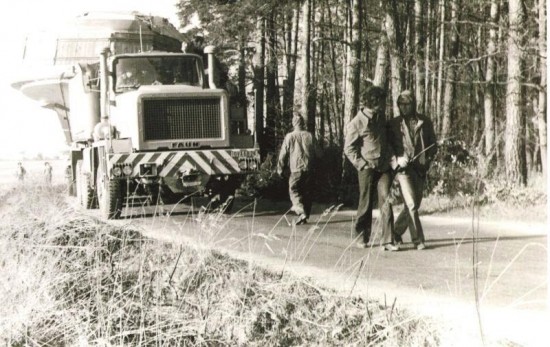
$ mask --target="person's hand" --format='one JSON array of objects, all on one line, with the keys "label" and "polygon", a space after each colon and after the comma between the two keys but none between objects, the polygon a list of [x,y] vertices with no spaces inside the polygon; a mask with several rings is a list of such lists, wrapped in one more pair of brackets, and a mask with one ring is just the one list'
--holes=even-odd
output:
[{"label": "person's hand", "polygon": [[360,169],[359,171],[362,171],[370,168],[372,166],[368,163],[370,162],[366,162]]},{"label": "person's hand", "polygon": [[406,168],[408,164],[409,160],[408,156],[406,155],[404,155],[397,158],[397,163],[400,168]]}]

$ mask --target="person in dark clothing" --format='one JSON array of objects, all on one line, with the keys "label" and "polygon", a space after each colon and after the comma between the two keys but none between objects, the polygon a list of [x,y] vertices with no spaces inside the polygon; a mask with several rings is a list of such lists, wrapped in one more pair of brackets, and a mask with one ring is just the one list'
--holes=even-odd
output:
[{"label": "person in dark clothing", "polygon": [[311,211],[312,204],[311,195],[311,182],[314,157],[316,156],[316,148],[315,141],[311,133],[305,130],[305,123],[303,118],[299,115],[295,115],[292,120],[294,129],[285,136],[278,159],[277,172],[281,176],[286,167],[290,168],[289,185],[289,193],[292,204],[291,210],[298,216],[294,223],[299,225],[306,223]]},{"label": "person in dark clothing", "polygon": [[26,171],[21,162],[18,162],[16,172],[16,176],[19,182],[22,183],[24,182],[26,174]]},{"label": "person in dark clothing", "polygon": [[52,182],[52,167],[49,162],[45,162],[44,165],[44,179],[47,186],[51,186]]},{"label": "person in dark clothing", "polygon": [[378,205],[380,212],[380,220],[382,228],[380,243],[385,250],[398,251],[399,247],[391,242],[393,230],[393,215],[391,205],[387,200],[392,182],[392,177],[390,165],[391,149],[387,141],[387,125],[383,109],[385,101],[385,91],[378,87],[370,86],[365,91],[362,97],[363,107],[361,107],[356,115],[346,126],[344,152],[346,156],[358,171],[359,195],[359,201],[355,226],[355,231],[363,236],[357,245],[361,247],[366,247],[371,236],[372,222],[372,214],[375,192],[375,188],[378,195]]},{"label": "person in dark clothing", "polygon": [[408,90],[401,93],[397,101],[400,112],[400,116],[394,118],[390,121],[389,134],[389,140],[394,152],[391,164],[396,173],[396,179],[398,180],[405,206],[395,221],[394,239],[397,244],[402,243],[402,236],[408,227],[411,234],[411,239],[417,249],[422,250],[426,248],[424,235],[418,212],[421,203],[426,175],[432,161],[437,151],[435,134],[433,125],[430,119],[416,112],[416,106],[414,96]]}]

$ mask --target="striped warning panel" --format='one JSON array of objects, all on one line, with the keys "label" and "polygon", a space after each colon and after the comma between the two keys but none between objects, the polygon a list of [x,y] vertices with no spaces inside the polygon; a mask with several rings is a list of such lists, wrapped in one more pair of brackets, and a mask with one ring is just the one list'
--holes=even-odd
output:
[{"label": "striped warning panel", "polygon": [[165,177],[178,176],[178,172],[185,169],[194,169],[209,175],[225,175],[241,173],[237,160],[241,156],[245,155],[249,157],[257,155],[257,150],[247,150],[244,154],[242,150],[202,150],[200,151],[157,152],[141,153],[122,153],[110,154],[109,159],[111,166],[120,165],[120,166],[131,165],[132,169],[132,176],[139,176],[139,165],[145,163],[155,163],[160,171],[158,176]]}]

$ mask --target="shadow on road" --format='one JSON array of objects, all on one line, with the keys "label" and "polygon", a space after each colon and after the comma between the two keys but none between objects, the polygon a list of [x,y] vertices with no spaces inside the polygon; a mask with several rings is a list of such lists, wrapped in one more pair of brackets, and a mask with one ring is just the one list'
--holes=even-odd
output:
[{"label": "shadow on road", "polygon": [[[427,239],[426,241],[429,249],[443,248],[448,247],[455,247],[458,245],[471,244],[475,242],[478,243],[484,243],[488,242],[491,243],[499,241],[499,242],[519,240],[532,240],[543,241],[546,237],[542,235],[522,235],[520,236],[512,236],[490,237],[468,238],[455,238]],[[408,245],[405,242],[404,245]]]}]

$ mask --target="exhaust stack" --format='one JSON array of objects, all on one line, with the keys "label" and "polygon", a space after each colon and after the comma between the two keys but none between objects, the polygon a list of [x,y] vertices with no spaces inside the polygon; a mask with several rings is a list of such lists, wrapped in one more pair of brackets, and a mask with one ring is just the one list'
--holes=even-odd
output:
[{"label": "exhaust stack", "polygon": [[101,78],[100,85],[100,115],[102,121],[108,119],[107,107],[108,99],[108,94],[107,96],[108,88],[108,83],[109,83],[107,67],[107,59],[110,53],[110,49],[107,47],[101,51],[100,58],[100,74]]},{"label": "exhaust stack", "polygon": [[215,83],[214,74],[215,69],[214,68],[215,60],[214,55],[216,50],[216,46],[211,45],[204,47],[204,53],[207,54],[208,60],[208,72],[207,70],[209,88],[212,89],[217,89],[217,87]]}]

